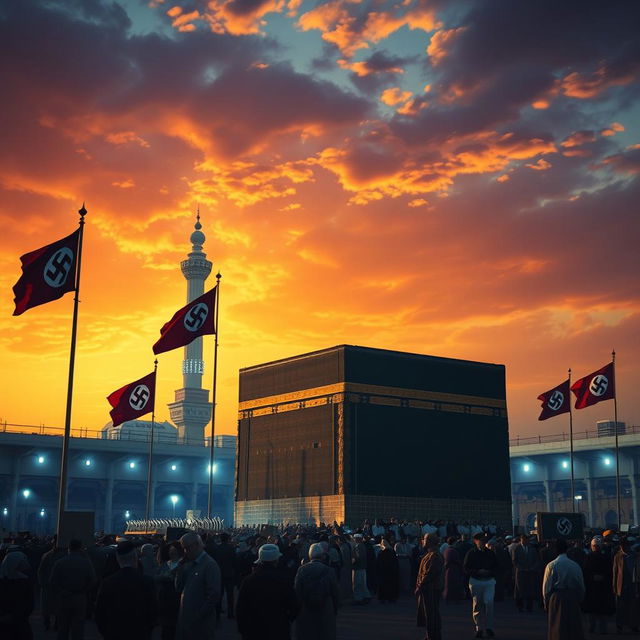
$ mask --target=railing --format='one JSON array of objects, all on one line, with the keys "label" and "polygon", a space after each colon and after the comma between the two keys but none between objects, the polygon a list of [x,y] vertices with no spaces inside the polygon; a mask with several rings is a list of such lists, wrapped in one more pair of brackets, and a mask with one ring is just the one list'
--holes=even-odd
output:
[{"label": "railing", "polygon": [[[568,432],[564,432],[559,434],[554,434],[540,435],[528,437],[517,437],[509,441],[510,447],[526,445],[569,441],[570,437]],[[573,440],[597,439],[614,436],[615,432],[611,428],[611,432],[604,432],[595,430],[573,431]],[[627,426],[623,429],[619,428],[618,434],[621,436],[640,433],[640,426]]]},{"label": "railing", "polygon": [[[149,443],[150,437],[150,432],[133,431],[105,431],[88,429],[83,427],[74,427],[69,431],[72,438],[128,441]],[[0,422],[0,433],[19,433],[33,435],[42,435],[62,437],[64,433],[64,428],[44,425],[31,425]],[[209,446],[210,436],[203,439],[190,439],[180,440],[174,435],[159,430],[154,432],[154,442],[161,444],[170,444],[198,446]]]}]

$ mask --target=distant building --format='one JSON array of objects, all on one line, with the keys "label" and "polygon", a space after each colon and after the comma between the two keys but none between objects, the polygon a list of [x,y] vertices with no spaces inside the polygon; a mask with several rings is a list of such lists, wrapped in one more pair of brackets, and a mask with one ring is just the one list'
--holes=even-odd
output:
[{"label": "distant building", "polygon": [[[118,440],[124,440],[149,441],[151,436],[152,421],[133,420],[127,421],[115,427],[111,421],[104,426],[101,433],[103,439]],[[154,437],[154,442],[177,443],[178,433],[176,427],[168,422],[157,422],[153,425]]]},{"label": "distant building", "polygon": [[236,525],[280,522],[343,521],[356,527],[366,518],[388,517],[494,521],[509,526],[511,518],[508,436],[504,366],[354,346],[344,345],[241,369],[236,494]]}]

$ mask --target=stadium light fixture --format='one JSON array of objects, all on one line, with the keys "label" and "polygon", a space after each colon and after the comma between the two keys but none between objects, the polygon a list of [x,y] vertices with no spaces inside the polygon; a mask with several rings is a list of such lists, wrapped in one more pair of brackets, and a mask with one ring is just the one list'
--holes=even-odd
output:
[{"label": "stadium light fixture", "polygon": [[38,465],[39,464],[44,464],[45,460],[45,457],[41,455],[37,458]]},{"label": "stadium light fixture", "polygon": [[177,470],[177,466],[176,464],[172,464],[170,467],[171,471],[175,471]]},{"label": "stadium light fixture", "polygon": [[563,461],[562,462],[562,467],[563,469],[567,469],[569,466],[569,462],[565,460]]},{"label": "stadium light fixture", "polygon": [[85,458],[84,464],[86,467],[90,467],[92,464],[92,463],[91,459],[87,458],[86,460]]},{"label": "stadium light fixture", "polygon": [[22,492],[23,495],[25,499],[29,498],[31,491],[28,489],[24,489]]},{"label": "stadium light fixture", "polygon": [[527,463],[523,465],[523,471],[527,473],[531,471],[531,465]]},{"label": "stadium light fixture", "polygon": [[135,469],[136,467],[136,463],[134,461],[130,461],[128,465],[130,469]]},{"label": "stadium light fixture", "polygon": [[579,500],[578,501],[583,499],[583,496],[581,495],[576,495],[575,498],[575,500]]},{"label": "stadium light fixture", "polygon": [[612,461],[610,457],[605,457],[603,461],[606,466],[610,466]]}]

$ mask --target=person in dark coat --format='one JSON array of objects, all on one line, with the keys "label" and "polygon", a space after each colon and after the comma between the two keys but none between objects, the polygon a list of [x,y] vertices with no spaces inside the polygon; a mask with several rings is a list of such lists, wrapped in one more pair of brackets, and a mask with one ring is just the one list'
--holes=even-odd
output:
[{"label": "person in dark coat", "polygon": [[380,602],[394,602],[398,599],[399,587],[399,563],[395,552],[388,541],[385,539],[381,539],[381,549],[376,559],[377,591],[377,597]]},{"label": "person in dark coat", "polygon": [[238,629],[243,640],[290,640],[291,624],[298,614],[299,606],[294,589],[286,573],[277,567],[281,554],[277,546],[273,544],[265,544],[260,547],[256,567],[253,573],[244,579],[239,590],[236,606],[236,616]]},{"label": "person in dark coat", "polygon": [[366,560],[367,564],[366,569],[366,581],[369,592],[373,594],[377,591],[378,580],[376,568],[376,553],[374,547],[374,539],[367,539],[364,543],[366,554]]},{"label": "person in dark coat", "polygon": [[613,559],[613,569],[612,584],[615,596],[616,612],[616,625],[618,632],[622,632],[625,627],[630,627],[633,632],[637,631],[640,624],[640,601],[637,590],[637,585],[634,581],[636,570],[636,558],[630,547],[629,541],[624,537],[620,542],[620,549]]},{"label": "person in dark coat", "polygon": [[505,598],[505,592],[511,581],[512,566],[511,557],[507,549],[501,539],[496,540],[492,539],[486,545],[495,553],[497,560],[496,581],[494,602],[502,602]]},{"label": "person in dark coat", "polygon": [[138,559],[136,547],[129,540],[118,544],[116,555],[120,570],[103,580],[97,595],[95,607],[95,619],[97,627],[105,640],[150,640],[153,628],[156,622],[158,611],[154,579],[138,570]]},{"label": "person in dark coat", "polygon": [[215,546],[215,559],[220,569],[222,591],[220,600],[216,612],[218,620],[220,618],[222,601],[226,593],[227,618],[231,619],[234,618],[234,588],[236,565],[236,555],[234,547],[230,543],[230,536],[225,532],[219,535],[220,543]]},{"label": "person in dark coat", "polygon": [[583,569],[586,593],[583,603],[583,611],[588,615],[589,623],[589,631],[592,633],[607,634],[607,619],[615,614],[615,601],[612,584],[612,578],[613,574],[611,557],[602,549],[602,538],[597,536],[591,540],[591,551],[585,558]]},{"label": "person in dark coat", "polygon": [[42,556],[40,563],[37,570],[37,577],[40,588],[40,594],[41,598],[40,603],[41,609],[41,613],[45,630],[49,630],[51,626],[51,618],[55,613],[55,593],[50,583],[51,572],[56,561],[66,555],[66,551],[55,546]]},{"label": "person in dark coat", "polygon": [[456,547],[451,545],[443,552],[444,566],[444,589],[443,596],[446,603],[461,601],[465,599],[464,576],[462,565],[463,561]]},{"label": "person in dark coat", "polygon": [[515,572],[515,582],[514,597],[519,611],[523,612],[523,606],[526,606],[526,611],[531,612],[533,608],[533,601],[539,598],[540,591],[536,589],[541,564],[538,552],[531,544],[527,535],[523,534],[520,537],[520,543],[513,549],[512,556],[512,561]]},{"label": "person in dark coat", "polygon": [[168,545],[160,549],[158,553],[159,561],[159,568],[156,577],[157,594],[159,615],[158,620],[161,627],[161,640],[174,640],[175,638],[180,601],[180,597],[175,588],[175,584],[179,562],[182,557],[182,547],[178,541],[174,541]]},{"label": "person in dark coat", "polygon": [[4,558],[0,567],[0,639],[5,640],[32,640],[33,636],[29,621],[29,617],[33,610],[34,606],[33,584],[30,578],[30,567],[26,555],[19,551],[10,551]]},{"label": "person in dark coat", "polygon": [[425,640],[442,640],[440,606],[440,602],[444,585],[444,561],[438,549],[439,545],[439,537],[434,534],[427,534],[424,538],[424,547],[426,551],[420,562],[416,583],[415,594],[418,598],[418,608],[417,625],[426,627],[426,633]]},{"label": "person in dark coat", "polygon": [[82,541],[72,539],[69,543],[68,554],[56,561],[52,569],[50,583],[56,596],[56,620],[58,627],[58,640],[67,640],[71,632],[72,640],[82,640],[84,633],[84,623],[87,616],[88,598],[97,583],[97,579],[92,564],[84,552]]}]

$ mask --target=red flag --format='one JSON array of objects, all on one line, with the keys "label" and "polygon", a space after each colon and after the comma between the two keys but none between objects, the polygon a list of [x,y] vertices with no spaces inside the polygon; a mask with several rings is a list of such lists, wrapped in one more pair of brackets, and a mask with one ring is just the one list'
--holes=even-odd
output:
[{"label": "red flag", "polygon": [[575,409],[581,409],[590,406],[599,402],[615,398],[615,386],[614,363],[612,362],[596,371],[576,381],[570,388],[576,396]]},{"label": "red flag", "polygon": [[75,289],[75,268],[77,260],[79,229],[70,235],[56,242],[21,256],[23,274],[13,288],[14,294],[15,309],[13,315],[19,315],[31,308],[60,298],[66,293]]},{"label": "red flag", "polygon": [[203,335],[212,334],[216,332],[214,313],[216,301],[217,285],[209,291],[198,297],[176,312],[170,321],[160,329],[161,337],[153,346],[153,352],[157,354],[175,349],[189,344],[196,338]]},{"label": "red flag", "polygon": [[542,411],[539,416],[538,420],[542,421],[570,411],[570,395],[569,380],[568,380],[538,396],[538,400],[542,401]]},{"label": "red flag", "polygon": [[110,413],[113,422],[113,426],[117,426],[126,421],[136,419],[152,411],[154,406],[155,398],[155,386],[156,376],[154,371],[146,376],[119,389],[110,394],[107,399],[113,408]]}]

